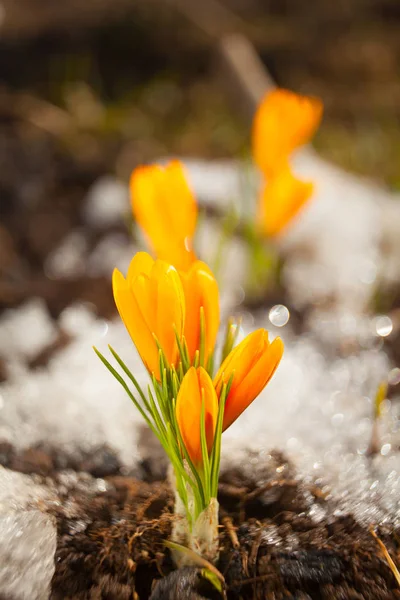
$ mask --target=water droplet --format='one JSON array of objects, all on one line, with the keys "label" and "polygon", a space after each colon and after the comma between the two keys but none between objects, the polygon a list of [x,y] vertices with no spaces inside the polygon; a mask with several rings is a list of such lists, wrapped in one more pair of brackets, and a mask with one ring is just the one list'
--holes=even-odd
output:
[{"label": "water droplet", "polygon": [[288,323],[290,317],[290,313],[287,307],[283,305],[276,305],[270,309],[269,314],[269,319],[271,323],[277,327],[282,327]]},{"label": "water droplet", "polygon": [[344,415],[342,413],[338,413],[334,415],[333,416],[331,420],[332,424],[332,425],[336,427],[341,425],[342,424],[344,419]]},{"label": "water droplet", "polygon": [[393,329],[393,324],[391,318],[386,315],[380,315],[382,316],[377,316],[375,319],[375,328],[377,335],[382,336],[380,337],[385,337],[389,336]]},{"label": "water droplet", "polygon": [[391,385],[396,385],[400,383],[400,368],[398,368],[396,367],[391,370],[388,375],[388,383]]}]

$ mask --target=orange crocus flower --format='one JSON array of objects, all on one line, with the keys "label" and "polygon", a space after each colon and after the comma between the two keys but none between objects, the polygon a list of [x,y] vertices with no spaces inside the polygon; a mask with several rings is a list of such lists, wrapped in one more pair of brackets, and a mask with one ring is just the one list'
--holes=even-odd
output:
[{"label": "orange crocus flower", "polygon": [[263,234],[270,236],[274,236],[280,233],[293,219],[299,212],[313,194],[314,186],[312,182],[305,182],[295,177],[288,164],[266,182],[265,182],[261,190],[258,203],[258,217],[257,222]]},{"label": "orange crocus flower", "polygon": [[233,374],[231,387],[226,400],[223,423],[223,430],[227,429],[255,399],[268,383],[277,368],[282,357],[284,348],[282,340],[278,337],[271,344],[268,339],[268,332],[262,328],[251,333],[237,346],[233,349],[223,362],[214,379],[214,385],[219,397],[223,383],[227,384]]},{"label": "orange crocus flower", "polygon": [[116,268],[113,273],[112,284],[115,302],[119,313],[147,369],[158,379],[160,378],[159,363],[159,353],[155,337],[162,348],[169,365],[176,365],[179,359],[175,330],[180,338],[183,332],[185,316],[185,300],[181,280],[175,268],[162,260],[153,260],[146,252],[139,252],[133,258],[130,264],[126,279]]},{"label": "orange crocus flower", "polygon": [[323,105],[320,99],[313,97],[302,96],[290,91],[278,88],[266,94],[258,107],[253,123],[252,142],[254,160],[265,176],[270,177],[284,165],[293,151],[310,140],[318,126],[322,117]]},{"label": "orange crocus flower", "polygon": [[158,165],[140,166],[133,171],[130,184],[132,209],[136,221],[143,230],[156,257],[166,261],[181,270],[187,270],[196,258],[192,247],[197,218],[197,204],[186,178],[183,165],[177,160],[173,160],[164,167]]},{"label": "orange crocus flower", "polygon": [[200,344],[200,308],[203,307],[204,312],[205,334],[205,354],[204,359],[206,364],[214,349],[216,339],[219,327],[220,314],[218,284],[210,268],[203,262],[198,260],[193,263],[187,273],[180,273],[185,296],[186,308],[186,314],[184,330],[184,334],[188,349],[191,361],[193,361],[196,352],[199,348]]},{"label": "orange crocus flower", "polygon": [[218,398],[211,379],[205,369],[201,367],[197,368],[191,367],[184,376],[180,386],[176,401],[176,417],[178,426],[187,451],[191,459],[195,465],[202,465],[202,457],[200,428],[202,409],[202,405],[204,402],[205,418],[205,431],[208,451],[210,452],[213,443],[217,420],[218,412]]}]

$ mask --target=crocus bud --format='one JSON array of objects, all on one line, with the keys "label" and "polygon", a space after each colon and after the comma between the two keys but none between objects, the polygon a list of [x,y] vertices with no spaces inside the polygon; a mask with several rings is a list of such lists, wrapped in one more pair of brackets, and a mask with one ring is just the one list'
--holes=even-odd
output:
[{"label": "crocus bud", "polygon": [[158,165],[140,166],[133,171],[130,184],[132,210],[135,219],[146,235],[149,245],[157,258],[164,260],[180,270],[187,270],[196,258],[192,246],[197,218],[197,204],[186,178],[183,166],[177,159],[169,163],[164,167]]},{"label": "crocus bud", "polygon": [[293,151],[310,140],[318,126],[322,117],[323,107],[322,101],[318,98],[302,96],[284,89],[276,89],[267,93],[258,108],[254,119],[252,140],[254,160],[266,177],[270,177],[280,169]]},{"label": "crocus bud", "polygon": [[205,369],[201,367],[197,368],[191,367],[184,376],[180,386],[176,401],[176,418],[181,435],[187,451],[193,463],[198,466],[202,464],[202,454],[200,429],[201,425],[202,406],[204,402],[205,426],[205,430],[207,446],[209,453],[213,443],[217,420],[218,412],[218,398],[211,379]]},{"label": "crocus bud", "polygon": [[228,384],[232,377],[231,388],[226,399],[223,423],[223,430],[227,429],[255,399],[268,383],[278,366],[283,353],[283,342],[278,336],[271,344],[268,339],[268,332],[262,328],[248,335],[238,346],[233,349],[223,362],[214,379],[214,385],[219,397],[223,383]]},{"label": "crocus bud", "polygon": [[139,252],[133,258],[130,264],[126,278],[115,268],[112,281],[114,298],[120,316],[149,372],[154,374],[156,378],[160,379],[158,342],[162,349],[169,365],[176,365],[179,357],[175,334],[182,337],[185,315],[185,303],[182,285],[178,273],[174,267],[161,260],[154,261],[146,252]]},{"label": "crocus bud", "polygon": [[204,322],[205,343],[204,354],[204,364],[207,364],[207,360],[213,351],[219,327],[219,319],[220,317],[218,284],[210,268],[203,261],[195,261],[186,273],[180,273],[184,291],[186,306],[186,313],[184,329],[184,334],[188,349],[191,362],[193,361],[196,351],[200,349],[201,326],[200,309],[203,308]]},{"label": "crocus bud", "polygon": [[304,182],[296,178],[291,171],[289,165],[286,165],[277,173],[267,180],[262,189],[259,197],[258,208],[258,217],[257,222],[259,226],[261,233],[270,237],[279,235],[293,220],[305,205],[312,195],[314,186],[311,182]]}]

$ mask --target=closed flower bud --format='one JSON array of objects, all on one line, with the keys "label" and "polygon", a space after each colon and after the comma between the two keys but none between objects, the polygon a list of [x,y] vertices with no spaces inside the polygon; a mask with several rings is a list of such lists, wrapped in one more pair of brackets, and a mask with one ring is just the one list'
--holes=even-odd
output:
[{"label": "closed flower bud", "polygon": [[183,166],[177,159],[169,163],[164,167],[157,165],[141,166],[135,169],[132,174],[130,183],[132,208],[135,219],[144,232],[150,246],[156,257],[171,264],[176,268],[182,270],[187,270],[196,258],[192,246],[197,218],[197,204],[186,179]]},{"label": "closed flower bud", "polygon": [[223,422],[223,430],[227,429],[256,398],[268,383],[278,366],[283,353],[283,342],[278,336],[271,344],[268,339],[268,332],[262,328],[248,335],[238,346],[231,351],[222,364],[213,382],[219,397],[223,383],[228,384],[232,377],[232,382],[226,401]]},{"label": "closed flower bud", "polygon": [[268,179],[261,191],[258,206],[258,218],[257,222],[262,234],[271,237],[278,235],[290,224],[311,197],[315,186],[310,182],[304,182],[296,178],[291,171],[287,164],[282,170]]},{"label": "closed flower bud", "polygon": [[180,338],[182,336],[185,316],[185,303],[182,285],[176,269],[169,264],[161,260],[154,261],[146,252],[140,252],[135,255],[130,264],[126,278],[115,268],[112,281],[114,297],[118,311],[147,369],[159,380],[159,351],[156,340],[160,344],[169,365],[176,365],[179,357],[175,331]]},{"label": "closed flower bud", "polygon": [[180,273],[184,291],[186,306],[186,313],[184,330],[184,334],[188,349],[191,361],[193,361],[196,351],[200,349],[201,325],[200,312],[200,308],[203,307],[205,336],[204,360],[205,364],[213,351],[219,327],[219,319],[220,315],[219,306],[219,298],[218,285],[212,272],[204,262],[200,261],[196,261],[192,265],[187,273]]},{"label": "closed flower bud", "polygon": [[270,177],[279,170],[287,161],[292,152],[309,141],[320,123],[324,106],[319,98],[302,96],[284,89],[276,89],[266,94],[257,110],[253,124],[253,154],[255,162],[266,177]]},{"label": "closed flower bud", "polygon": [[201,424],[202,406],[204,402],[205,426],[206,441],[208,452],[210,452],[213,443],[217,420],[218,412],[218,398],[211,379],[205,369],[201,367],[197,368],[191,367],[187,372],[183,379],[177,396],[176,405],[176,417],[178,426],[187,451],[193,463],[198,466],[202,464],[201,432]]}]

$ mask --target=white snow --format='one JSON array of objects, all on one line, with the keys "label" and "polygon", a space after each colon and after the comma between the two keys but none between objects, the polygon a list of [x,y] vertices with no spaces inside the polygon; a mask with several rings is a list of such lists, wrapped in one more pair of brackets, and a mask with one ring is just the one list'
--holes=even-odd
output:
[{"label": "white snow", "polygon": [[10,514],[4,516],[0,514],[0,589],[3,597],[12,600],[45,600],[49,597],[51,580],[55,569],[54,560],[54,555],[56,548],[56,529],[50,517],[38,511],[32,511]]},{"label": "white snow", "polygon": [[45,347],[54,342],[57,336],[57,331],[55,326],[48,313],[45,303],[40,298],[34,298],[15,309],[11,309],[5,312],[0,320],[0,356],[9,359],[13,359],[32,358],[36,355]]},{"label": "white snow", "polygon": [[[0,388],[2,401],[0,437],[10,442],[18,448],[24,448],[42,442],[62,448],[69,452],[79,449],[89,450],[107,442],[121,454],[121,460],[131,467],[137,459],[136,438],[136,427],[139,417],[126,394],[102,364],[92,349],[92,345],[98,346],[100,350],[110,358],[107,344],[111,343],[141,380],[146,375],[122,323],[111,324],[105,321],[97,320],[87,307],[78,304],[67,309],[61,316],[61,323],[68,333],[77,337],[63,352],[56,355],[50,363],[48,369],[28,372],[18,363],[10,363],[11,379]],[[29,337],[26,332],[20,331],[18,335]]]},{"label": "white snow", "polygon": [[91,226],[97,229],[102,229],[109,226],[121,224],[129,213],[129,192],[126,186],[115,178],[108,175],[100,178],[93,184],[87,193],[83,203],[83,215],[87,223]]}]

